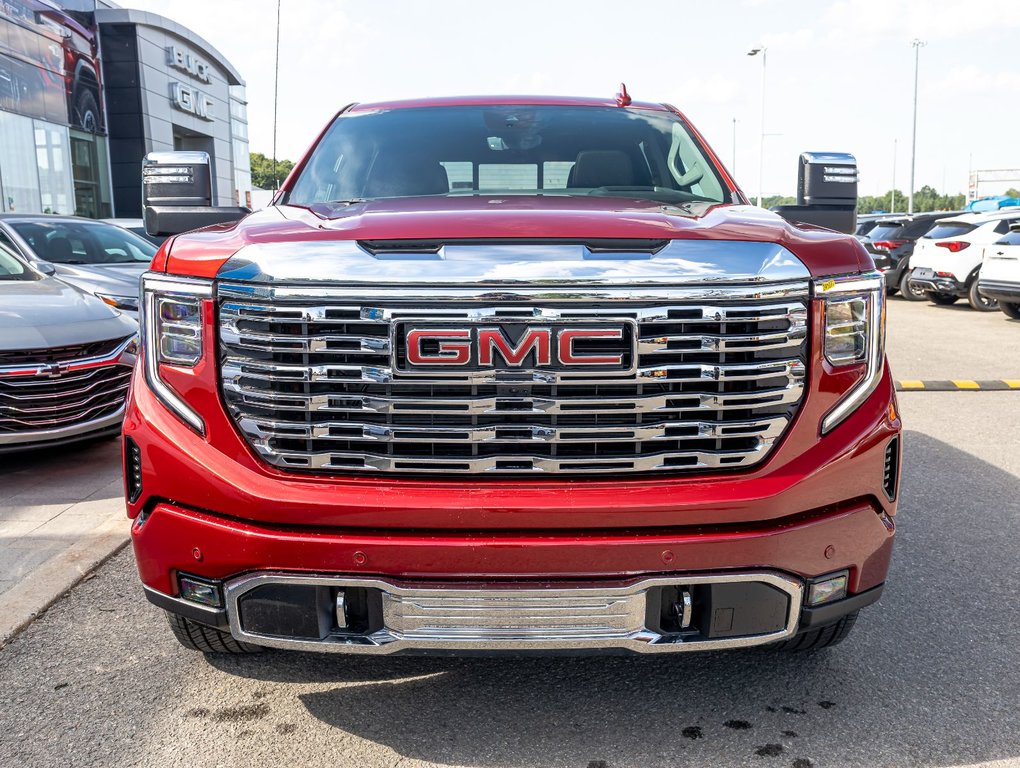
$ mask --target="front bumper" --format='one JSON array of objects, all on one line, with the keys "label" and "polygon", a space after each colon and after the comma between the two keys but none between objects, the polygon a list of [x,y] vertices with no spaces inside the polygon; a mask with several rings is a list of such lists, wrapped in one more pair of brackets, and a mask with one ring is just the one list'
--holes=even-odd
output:
[{"label": "front bumper", "polygon": [[[537,650],[661,652],[743,647],[781,641],[802,629],[836,621],[843,614],[877,598],[888,567],[896,528],[891,518],[864,501],[769,526],[647,533],[472,535],[455,534],[357,533],[261,526],[162,503],[135,522],[131,536],[149,600],[168,610],[224,630],[243,641],[273,647],[358,653]],[[265,585],[310,586],[327,590],[296,602],[307,606],[275,628],[247,626],[243,596]],[[375,589],[381,597],[376,614],[385,620],[353,634],[328,621],[338,588]],[[689,589],[695,597],[695,621],[688,631],[663,631],[658,590],[665,587]],[[847,570],[852,596],[839,603],[810,609],[804,605],[803,590],[810,577]],[[180,598],[177,575],[199,574],[220,589],[224,608],[211,608]],[[702,590],[717,585],[765,585],[767,591],[741,598],[737,594],[708,595]],[[286,604],[295,600],[277,593],[273,616],[286,615]],[[598,598],[607,609],[601,613],[583,598]],[[313,630],[296,635],[289,629],[310,622]],[[469,617],[457,624],[450,616]]]},{"label": "front bumper", "polygon": [[978,290],[983,296],[1000,302],[1013,303],[1020,303],[1020,283],[1013,283],[1002,281],[994,281],[981,279],[978,284]]}]

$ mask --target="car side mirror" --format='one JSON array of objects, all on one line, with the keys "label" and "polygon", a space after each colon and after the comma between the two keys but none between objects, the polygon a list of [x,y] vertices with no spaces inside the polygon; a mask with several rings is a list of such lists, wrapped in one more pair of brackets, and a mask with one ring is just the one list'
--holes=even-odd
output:
[{"label": "car side mirror", "polygon": [[825,152],[805,152],[799,158],[797,205],[776,206],[771,209],[790,222],[815,225],[850,234],[856,230],[856,210],[858,194],[858,174],[856,160],[852,154]]},{"label": "car side mirror", "polygon": [[51,276],[56,273],[56,269],[55,265],[47,261],[36,261],[34,265],[38,271],[46,275]]},{"label": "car side mirror", "polygon": [[142,170],[143,216],[146,232],[151,236],[167,236],[214,224],[233,222],[242,218],[251,211],[242,207],[219,207],[212,204],[212,175],[209,154],[199,151],[175,151],[171,152],[151,152],[144,157]]}]

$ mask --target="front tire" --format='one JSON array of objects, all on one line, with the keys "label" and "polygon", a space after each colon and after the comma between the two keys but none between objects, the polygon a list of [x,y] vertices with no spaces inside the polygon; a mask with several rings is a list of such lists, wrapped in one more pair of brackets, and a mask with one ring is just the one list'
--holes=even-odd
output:
[{"label": "front tire", "polygon": [[978,281],[975,275],[968,290],[968,301],[971,307],[976,311],[987,312],[996,311],[999,307],[997,300],[982,296],[978,290]]},{"label": "front tire", "polygon": [[937,305],[944,306],[952,305],[959,301],[960,297],[950,294],[931,292],[927,292],[926,297],[927,299]]},{"label": "front tire", "polygon": [[899,287],[900,294],[905,300],[918,302],[928,300],[924,291],[916,288],[912,288],[909,284],[909,270],[905,270],[900,280]]},{"label": "front tire", "polygon": [[1020,320],[1020,303],[1004,302],[999,301],[999,309],[1010,318],[1016,320]]},{"label": "front tire", "polygon": [[801,633],[776,645],[775,649],[784,652],[812,652],[836,646],[849,635],[855,624],[859,614],[859,610],[847,614],[834,623]]},{"label": "front tire", "polygon": [[241,642],[228,633],[198,623],[176,614],[166,611],[166,616],[172,632],[181,645],[187,649],[208,654],[214,653],[239,655],[257,653],[264,651],[262,647]]}]

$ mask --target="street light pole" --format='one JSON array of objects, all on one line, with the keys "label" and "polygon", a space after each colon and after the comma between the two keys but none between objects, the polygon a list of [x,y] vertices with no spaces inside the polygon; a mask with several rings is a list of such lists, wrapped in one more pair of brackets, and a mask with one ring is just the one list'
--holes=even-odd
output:
[{"label": "street light pole", "polygon": [[916,38],[910,42],[915,51],[915,68],[913,110],[912,142],[911,149],[911,165],[908,195],[908,214],[913,214],[914,210],[914,196],[915,174],[917,117],[919,54],[920,48],[925,46],[927,43]]},{"label": "street light pole", "polygon": [[737,135],[737,120],[734,116],[732,120],[732,158],[731,171],[733,176],[736,177],[737,172],[736,167],[736,157]]},{"label": "street light pole", "polygon": [[759,155],[759,167],[757,205],[761,207],[763,196],[763,178],[764,160],[765,126],[766,84],[767,48],[762,45],[753,48],[748,52],[747,56],[755,56],[761,54],[762,67],[761,88],[760,140]]},{"label": "street light pole", "polygon": [[891,205],[891,213],[895,213],[896,209],[896,172],[897,150],[897,139],[894,138],[893,152],[892,173]]}]

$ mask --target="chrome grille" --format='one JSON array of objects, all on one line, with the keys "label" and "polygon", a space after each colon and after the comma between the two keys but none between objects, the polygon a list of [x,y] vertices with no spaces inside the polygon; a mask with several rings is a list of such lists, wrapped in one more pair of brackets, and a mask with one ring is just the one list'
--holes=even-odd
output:
[{"label": "chrome grille", "polygon": [[[485,474],[679,472],[746,468],[762,461],[787,428],[803,395],[807,336],[807,286],[798,284],[737,298],[718,290],[718,299],[685,300],[684,292],[658,289],[655,299],[583,301],[566,290],[539,298],[507,294],[407,300],[398,293],[363,298],[351,291],[307,288],[295,291],[227,284],[218,287],[222,388],[227,407],[244,437],[263,460],[282,469],[303,472],[473,472]],[[541,370],[470,370],[456,375],[394,373],[393,356],[404,354],[402,342],[391,332],[396,321],[518,324],[549,321],[620,320],[637,324],[636,366],[622,375]]]},{"label": "chrome grille", "polygon": [[112,362],[102,365],[63,373],[45,372],[0,375],[0,432],[23,432],[72,426],[111,415],[123,407],[132,369],[126,365]]}]

